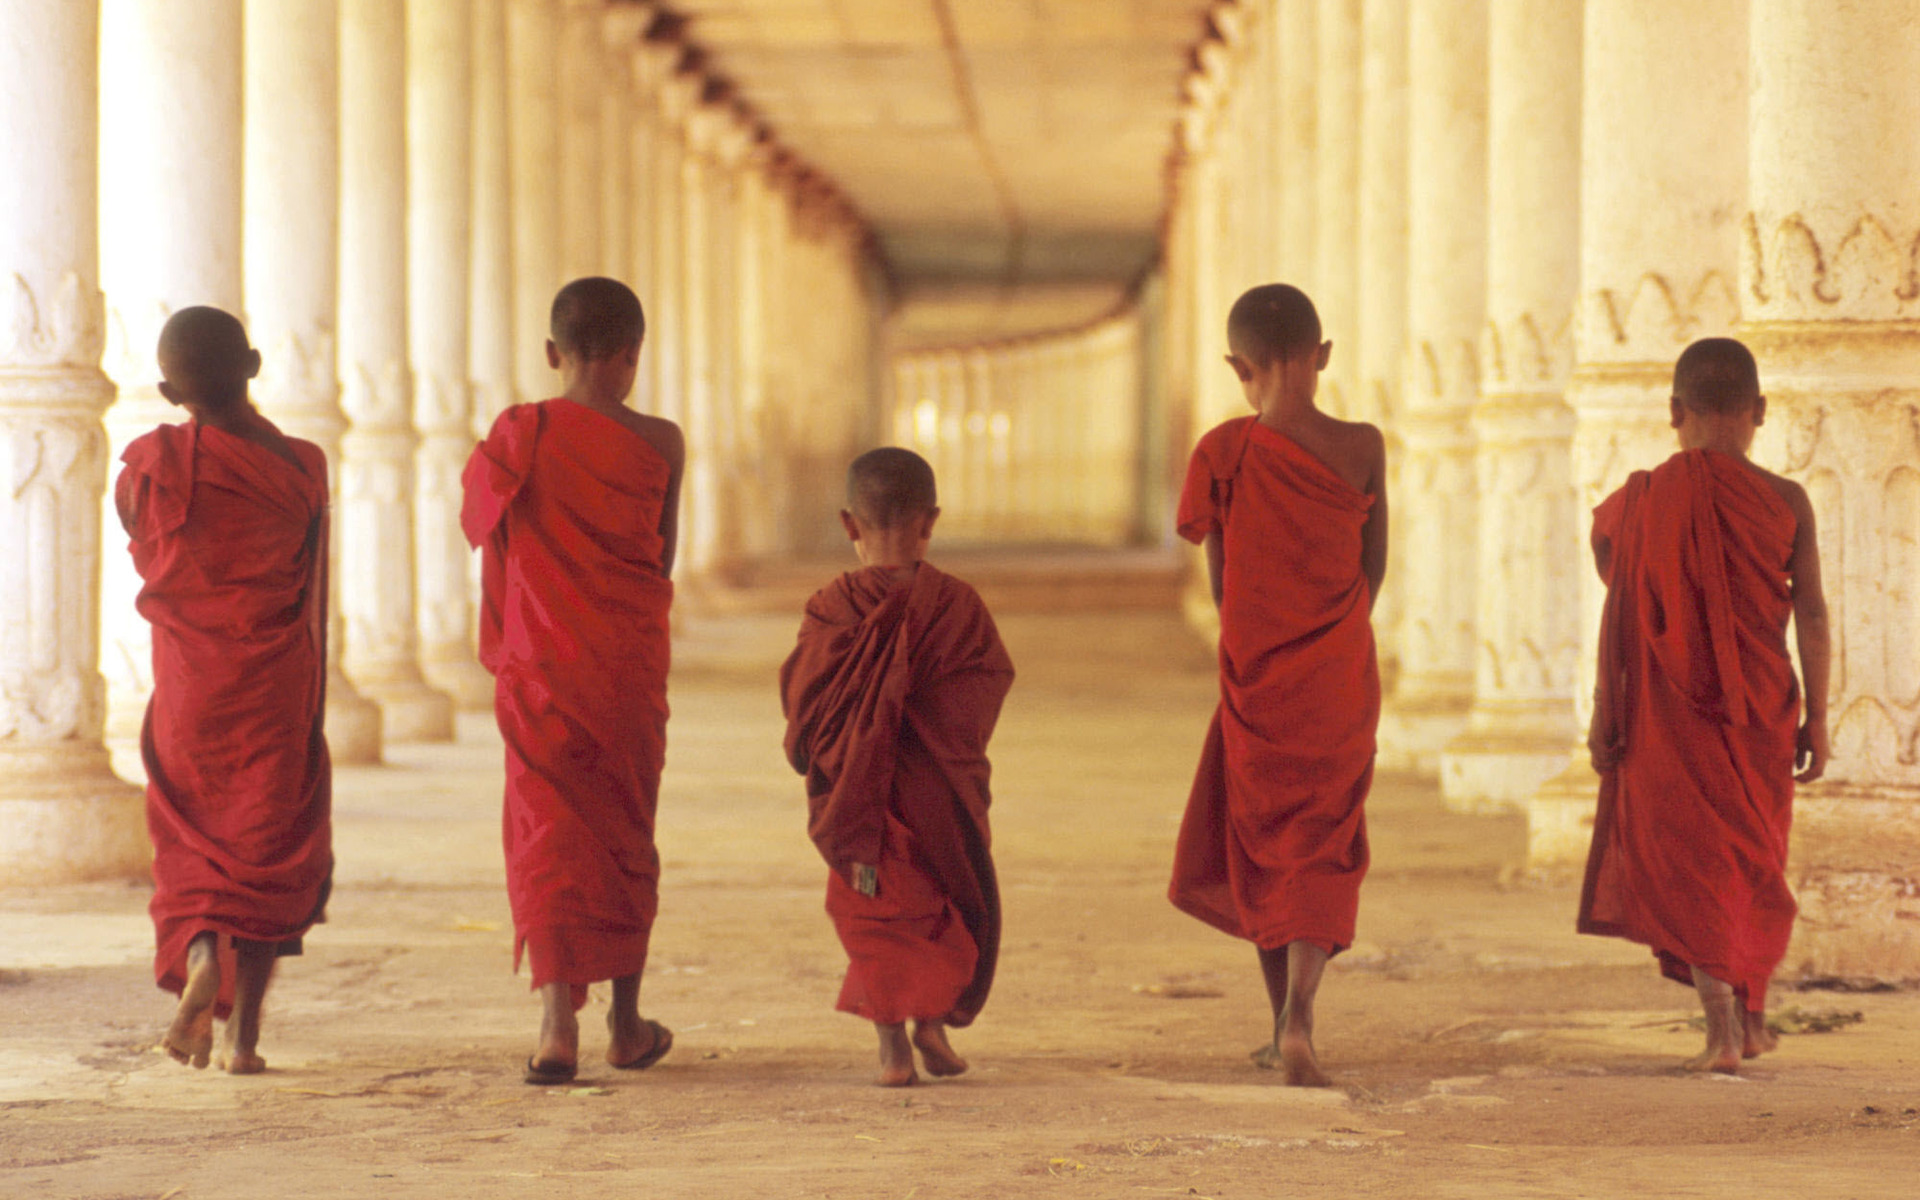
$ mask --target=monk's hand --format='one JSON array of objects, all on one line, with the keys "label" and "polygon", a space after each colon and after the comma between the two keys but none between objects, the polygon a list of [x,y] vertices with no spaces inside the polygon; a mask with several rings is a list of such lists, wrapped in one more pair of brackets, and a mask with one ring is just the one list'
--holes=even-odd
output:
[{"label": "monk's hand", "polygon": [[1807,721],[1798,731],[1795,766],[1800,769],[1795,776],[1796,782],[1804,784],[1815,782],[1822,777],[1830,755],[1828,728],[1825,719]]},{"label": "monk's hand", "polygon": [[1619,738],[1609,722],[1605,721],[1597,712],[1590,726],[1587,742],[1592,766],[1596,773],[1604,774],[1616,768],[1620,758]]},{"label": "monk's hand", "polygon": [[868,864],[854,863],[852,867],[853,885],[858,894],[870,897],[876,897],[879,889],[876,867]]}]

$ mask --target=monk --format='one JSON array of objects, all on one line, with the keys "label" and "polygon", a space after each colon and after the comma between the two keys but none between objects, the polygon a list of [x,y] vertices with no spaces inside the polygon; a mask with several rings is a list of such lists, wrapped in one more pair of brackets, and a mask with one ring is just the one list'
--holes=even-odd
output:
[{"label": "monk", "polygon": [[924,561],[939,511],[933,472],[923,458],[904,449],[882,447],[853,462],[841,521],[863,566],[818,591],[807,604],[798,643],[780,673],[788,761],[807,779],[810,836],[830,868],[826,906],[850,960],[837,1008],[873,1022],[879,1034],[880,1087],[916,1084],[915,1048],[932,1076],[957,1076],[969,1066],[951,1047],[946,1030],[970,1025],[986,1002],[997,962],[1001,918],[996,876],[990,853],[988,742],[1013,679],[1013,667],[987,609],[971,586]]},{"label": "monk", "polygon": [[592,982],[613,980],[606,1061],[618,1069],[641,1070],[661,1060],[673,1043],[668,1028],[639,1014],[639,988],[657,908],[659,860],[654,841],[656,803],[665,754],[669,626],[684,441],[675,423],[628,409],[645,331],[642,304],[624,284],[592,276],[567,283],[552,302],[547,360],[561,375],[561,396],[505,410],[465,467],[463,529],[482,554],[481,660],[496,678],[496,715],[506,751],[504,838],[509,897],[515,925],[515,970],[525,955],[545,1008],[538,1043],[522,1074],[529,1085],[562,1084],[577,1073],[580,1010]]},{"label": "monk", "polygon": [[[253,1075],[266,1069],[258,1048],[263,1003],[277,959],[302,953],[304,934],[323,917],[332,872],[330,759],[323,729],[327,610],[328,516],[327,462],[318,446],[286,436],[252,406],[248,390],[262,363],[237,318],[212,307],[189,307],[167,320],[157,345],[162,397],[191,415],[187,423],[162,425],[128,445],[114,495],[142,584],[136,607],[152,625],[154,686],[141,735],[155,890],[149,907],[156,931],[155,980],[180,1000],[161,1047],[182,1064]],[[212,1040],[215,1018],[226,1022],[217,1057]]]},{"label": "monk", "polygon": [[1177,842],[1170,898],[1175,906],[1215,928],[1255,943],[1273,1014],[1272,1038],[1251,1055],[1257,1067],[1282,1070],[1289,1086],[1328,1086],[1313,1045],[1313,1004],[1326,962],[1353,941],[1359,887],[1370,860],[1362,805],[1371,785],[1380,689],[1369,613],[1387,569],[1387,508],[1384,440],[1373,425],[1337,420],[1316,408],[1317,379],[1332,353],[1311,300],[1296,287],[1270,283],[1242,294],[1229,313],[1227,358],[1255,415],[1227,421],[1203,436],[1193,455],[1178,506],[1180,535],[1204,546],[1212,596],[1220,614],[1221,702],[1210,727]]},{"label": "monk", "polygon": [[[1829,756],[1827,717],[1830,645],[1813,510],[1803,487],[1752,464],[1746,456],[1767,409],[1752,354],[1736,340],[1710,337],[1689,345],[1676,363],[1670,411],[1682,450],[1651,471],[1636,472],[1595,510],[1592,538],[1596,567],[1607,585],[1589,749],[1602,782],[1578,922],[1579,931],[1634,940],[1652,948],[1665,975],[1695,987],[1707,1017],[1706,1048],[1684,1064],[1688,1070],[1737,1074],[1741,1061],[1775,1048],[1764,1019],[1767,986],[1786,949],[1797,907],[1784,878],[1794,783],[1820,779]],[[1785,635],[1792,618],[1805,688],[1797,683]]]}]

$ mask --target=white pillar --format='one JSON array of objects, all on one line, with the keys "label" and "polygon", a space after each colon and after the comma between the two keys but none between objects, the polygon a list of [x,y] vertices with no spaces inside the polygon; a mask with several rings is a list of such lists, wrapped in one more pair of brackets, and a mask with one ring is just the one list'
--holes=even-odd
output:
[{"label": "white pillar", "polygon": [[557,0],[507,0],[510,188],[514,317],[513,347],[517,401],[540,401],[558,393],[558,380],[544,355],[552,299],[564,280],[560,273],[560,209],[557,181],[560,168],[557,63],[560,13]]},{"label": "white pillar", "polygon": [[[1408,218],[1408,32],[1405,0],[1364,0],[1362,19],[1362,71],[1358,223],[1358,339],[1354,349],[1361,392],[1352,415],[1379,425],[1387,441],[1389,500],[1398,503],[1403,451],[1400,425],[1403,414],[1402,383],[1406,347]],[[1375,605],[1373,619],[1383,691],[1392,696],[1399,678],[1401,614],[1406,595],[1403,567],[1407,553],[1400,537],[1391,538],[1388,578]]]},{"label": "white pillar", "polygon": [[[150,859],[140,792],[113,776],[103,741],[105,685],[98,667],[102,495],[107,473],[104,413],[114,389],[100,369],[105,319],[97,278],[96,213],[98,14],[94,0],[39,0],[0,6],[0,194],[0,326],[0,561],[8,564],[0,579],[0,887],[141,875]],[[106,537],[108,552],[126,558],[125,537]]]},{"label": "white pillar", "polygon": [[1830,718],[1834,755],[1823,784],[1802,790],[1796,804],[1791,870],[1802,913],[1783,969],[1805,975],[1904,981],[1920,977],[1920,924],[1915,923],[1914,870],[1920,852],[1920,585],[1920,284],[1915,277],[1920,215],[1920,32],[1905,0],[1859,0],[1846,6],[1809,0],[1752,0],[1749,202],[1741,267],[1742,335],[1755,352],[1770,405],[1766,460],[1805,485],[1815,507],[1834,646]]},{"label": "white pillar", "polygon": [[468,374],[472,388],[472,434],[484,438],[496,416],[513,402],[515,328],[505,0],[473,0],[473,97],[471,131],[471,210]]},{"label": "white pillar", "polygon": [[689,575],[705,574],[715,566],[719,548],[719,497],[715,443],[718,433],[713,392],[713,357],[709,312],[714,284],[709,247],[714,232],[708,177],[713,169],[711,157],[721,118],[717,111],[696,102],[704,83],[698,75],[684,74],[676,77],[673,86],[685,95],[685,153],[680,157],[680,211],[681,329],[678,339],[681,352],[680,390],[688,452],[683,485],[681,549]]},{"label": "white pillar", "polygon": [[446,693],[460,710],[491,711],[493,682],[476,657],[474,609],[468,583],[472,553],[460,526],[461,473],[472,449],[471,391],[468,379],[471,210],[472,16],[467,0],[407,0],[408,311],[409,349],[414,388],[413,420],[420,439],[416,455],[414,505],[417,621],[421,672],[431,686]]},{"label": "white pillar", "polygon": [[[102,0],[100,8],[100,262],[109,311],[108,372],[119,385],[119,399],[107,413],[111,479],[127,443],[162,422],[185,418],[158,395],[155,349],[164,320],[178,308],[205,303],[244,317],[239,232],[242,219],[241,0],[214,0],[182,6],[169,0]],[[147,625],[133,607],[140,581],[117,535],[102,568],[103,669],[108,682],[108,729],[114,736],[137,737],[151,688],[151,640]],[[109,499],[104,514],[109,529],[119,528]]]},{"label": "white pillar", "polygon": [[557,85],[559,174],[546,181],[559,195],[561,281],[602,273],[601,235],[601,111],[603,39],[601,20],[605,5],[599,0],[562,0]]},{"label": "white pillar", "polygon": [[1317,16],[1317,72],[1315,172],[1316,194],[1315,238],[1317,247],[1312,292],[1326,338],[1334,342],[1333,357],[1320,382],[1321,407],[1345,419],[1360,419],[1358,342],[1358,220],[1361,74],[1360,39],[1361,0],[1323,0]]},{"label": "white pillar", "polygon": [[387,742],[442,740],[453,735],[450,698],[426,686],[418,668],[414,573],[414,461],[419,441],[412,421],[412,388],[408,356],[408,298],[405,8],[388,0],[340,0],[341,189],[338,336],[343,405],[351,422],[343,446],[336,528],[342,547],[342,603],[347,629],[346,669],[360,690],[380,705]]},{"label": "white pillar", "polygon": [[[651,306],[648,310],[648,353],[643,358],[643,366],[650,360],[651,412],[685,424],[687,416],[684,380],[684,343],[686,335],[685,266],[682,245],[682,190],[684,182],[684,126],[688,89],[677,82],[676,67],[683,51],[673,43],[649,43],[643,50],[651,59],[651,92],[654,104],[653,167],[647,179],[653,217]],[[683,484],[683,508],[688,492]]]},{"label": "white pillar", "polygon": [[1678,448],[1667,417],[1673,363],[1694,338],[1731,334],[1737,313],[1733,290],[1738,268],[1738,219],[1744,203],[1747,153],[1744,139],[1726,135],[1747,123],[1747,0],[1710,0],[1678,6],[1660,0],[1612,0],[1586,6],[1582,73],[1580,257],[1574,367],[1566,396],[1576,415],[1572,451],[1576,506],[1579,651],[1574,689],[1574,739],[1568,769],[1546,783],[1528,805],[1530,863],[1540,867],[1576,865],[1586,858],[1598,785],[1584,746],[1604,592],[1584,547],[1590,511],[1633,470],[1654,466]]},{"label": "white pillar", "polygon": [[1402,491],[1393,512],[1400,555],[1396,572],[1407,597],[1400,634],[1402,671],[1392,706],[1383,714],[1379,755],[1383,766],[1436,772],[1440,749],[1463,728],[1472,689],[1477,517],[1470,414],[1478,396],[1476,343],[1485,311],[1487,0],[1415,0],[1410,10],[1409,310]]},{"label": "white pillar", "polygon": [[[321,446],[329,465],[329,495],[338,495],[341,442],[346,424],[341,407],[334,332],[338,271],[337,240],[339,205],[338,0],[247,0],[244,16],[244,279],[251,339],[263,355],[263,367],[252,393],[263,412],[286,432]],[[341,537],[331,541],[326,734],[335,763],[377,763],[382,745],[379,708],[356,692],[343,672],[344,628],[341,612]]]},{"label": "white pillar", "polygon": [[[1313,294],[1317,285],[1317,148],[1318,0],[1277,0],[1279,11],[1272,33],[1276,53],[1273,60],[1281,78],[1281,135],[1268,150],[1265,166],[1279,181],[1281,203],[1277,216],[1281,229],[1280,279]],[[1227,297],[1221,304],[1229,305],[1234,297]]]},{"label": "white pillar", "polygon": [[1466,733],[1450,743],[1441,763],[1441,783],[1448,806],[1464,811],[1522,810],[1542,783],[1567,767],[1573,734],[1573,690],[1580,636],[1577,621],[1578,572],[1592,570],[1572,476],[1571,445],[1574,417],[1564,398],[1572,359],[1572,322],[1578,283],[1582,18],[1580,8],[1557,0],[1504,0],[1491,8],[1489,59],[1487,323],[1483,338],[1481,399],[1473,414],[1479,520],[1473,704]]}]

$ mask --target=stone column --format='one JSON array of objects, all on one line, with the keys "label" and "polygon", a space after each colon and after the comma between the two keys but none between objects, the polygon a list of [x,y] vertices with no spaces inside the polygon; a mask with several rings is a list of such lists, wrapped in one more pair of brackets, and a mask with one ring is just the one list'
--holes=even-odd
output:
[{"label": "stone column", "polygon": [[[684,123],[690,90],[679,82],[676,70],[683,51],[674,43],[648,42],[642,51],[651,58],[654,105],[654,163],[648,179],[653,218],[652,257],[653,278],[647,350],[642,360],[652,386],[652,412],[684,424],[687,418],[684,359],[686,331],[685,272],[681,192],[684,185]],[[687,491],[683,482],[683,512]]]},{"label": "stone column", "polygon": [[564,280],[560,274],[560,207],[556,183],[560,167],[557,67],[559,20],[558,0],[507,0],[511,236],[513,245],[514,336],[513,345],[517,401],[539,401],[558,393],[557,377],[546,362],[544,349],[553,297]]},{"label": "stone column", "polygon": [[341,181],[338,337],[343,404],[351,423],[344,440],[336,530],[342,544],[343,608],[347,630],[346,670],[360,690],[380,705],[386,741],[443,740],[453,735],[450,698],[426,686],[418,666],[414,581],[414,462],[419,440],[414,429],[408,351],[408,298],[405,8],[388,0],[340,0]]},{"label": "stone column", "polygon": [[600,0],[562,0],[557,83],[559,174],[546,182],[559,193],[560,282],[602,273],[601,235],[601,95],[604,87],[603,72],[602,18],[605,6]]},{"label": "stone column", "polygon": [[1543,868],[1576,866],[1586,857],[1598,782],[1588,763],[1583,734],[1590,710],[1603,591],[1585,546],[1591,510],[1633,470],[1655,466],[1678,448],[1667,414],[1673,362],[1690,340],[1731,333],[1737,313],[1733,287],[1738,268],[1738,223],[1746,188],[1746,146],[1725,131],[1747,127],[1747,0],[1720,0],[1677,6],[1658,0],[1610,0],[1586,7],[1582,75],[1580,263],[1574,366],[1566,397],[1575,414],[1572,460],[1577,497],[1574,529],[1580,646],[1576,656],[1574,739],[1568,769],[1547,782],[1528,804],[1530,864]]},{"label": "stone column", "polygon": [[1325,337],[1335,342],[1332,358],[1320,381],[1320,407],[1349,420],[1359,417],[1358,296],[1358,221],[1361,72],[1360,43],[1361,0],[1322,0],[1318,16],[1315,176],[1316,189],[1315,234],[1317,247],[1312,295],[1321,319]]},{"label": "stone column", "polygon": [[[1318,128],[1318,0],[1277,0],[1278,12],[1272,35],[1275,39],[1274,63],[1281,82],[1281,135],[1274,140],[1263,167],[1279,180],[1280,279],[1313,294],[1317,288]],[[1235,297],[1228,296],[1221,303],[1229,306]]]},{"label": "stone column", "polygon": [[[247,0],[244,16],[244,279],[251,339],[263,354],[262,370],[251,391],[258,406],[288,434],[319,444],[329,463],[329,494],[338,496],[343,419],[334,333],[338,270],[337,237],[339,204],[338,13],[336,0]],[[341,535],[336,531],[331,540],[326,735],[334,762],[376,763],[380,756],[380,710],[354,690],[341,668],[345,643],[341,604]]]},{"label": "stone column", "polygon": [[[110,479],[128,442],[162,422],[186,416],[158,396],[155,348],[163,321],[177,308],[207,303],[244,318],[239,232],[242,220],[241,0],[212,0],[183,7],[165,0],[103,0],[100,10],[100,260],[109,313],[106,371],[119,385],[119,399],[107,413]],[[151,640],[147,625],[133,607],[140,584],[122,540],[114,535],[102,567],[103,670],[108,682],[108,730],[117,737],[137,737],[151,688]],[[109,496],[104,518],[108,529],[119,528]]]},{"label": "stone column", "polygon": [[1479,511],[1473,704],[1466,733],[1449,744],[1440,767],[1446,804],[1461,811],[1522,810],[1540,785],[1566,767],[1574,728],[1572,699],[1578,649],[1577,590],[1584,536],[1572,476],[1571,445],[1574,417],[1564,398],[1572,359],[1572,320],[1579,279],[1581,8],[1555,0],[1507,0],[1491,8],[1489,59],[1487,323],[1483,336],[1481,399],[1472,416]]},{"label": "stone column", "polygon": [[601,68],[598,131],[600,143],[599,273],[618,278],[632,286],[631,209],[634,186],[631,126],[637,121],[632,99],[634,62],[632,51],[652,13],[644,7],[629,5],[603,8],[601,15]]},{"label": "stone column", "polygon": [[[1389,502],[1398,504],[1402,474],[1402,374],[1405,360],[1407,296],[1405,269],[1408,244],[1408,49],[1407,12],[1404,0],[1364,0],[1362,19],[1362,97],[1357,234],[1358,339],[1353,352],[1358,361],[1359,394],[1352,415],[1379,425],[1387,441]],[[1408,552],[1399,536],[1391,540],[1388,576],[1372,612],[1383,691],[1392,696],[1399,678],[1401,613],[1406,593],[1403,571]]]},{"label": "stone column", "polygon": [[[0,296],[0,551],[0,760],[0,887],[141,875],[150,861],[140,792],[113,776],[103,741],[105,685],[99,670],[99,571],[107,440],[100,416],[113,399],[113,386],[100,369],[104,330],[96,238],[98,11],[94,0],[38,0],[0,6],[0,153],[8,167],[0,179],[0,276],[10,283]],[[126,558],[124,534],[113,534],[110,553]]]},{"label": "stone column", "polygon": [[679,387],[687,449],[683,488],[680,554],[689,574],[703,574],[715,566],[719,548],[719,502],[715,441],[718,435],[713,388],[713,355],[709,314],[714,284],[709,244],[714,232],[708,177],[713,169],[711,160],[721,118],[717,111],[694,100],[704,85],[699,76],[682,74],[671,85],[684,96],[685,151],[680,157],[680,221],[681,327],[678,338],[681,359]]},{"label": "stone column", "polygon": [[654,47],[636,36],[626,50],[630,65],[625,127],[627,134],[625,151],[629,158],[629,197],[626,215],[628,252],[625,274],[642,301],[649,327],[643,364],[635,386],[635,405],[643,411],[659,411],[651,360],[658,356],[652,327],[659,317],[659,275],[656,265],[656,202],[658,191],[656,180],[658,108],[658,55]]},{"label": "stone column", "polygon": [[472,386],[472,436],[485,437],[495,417],[514,401],[514,354],[515,344],[512,218],[505,0],[473,0],[472,27],[471,209],[468,376]]},{"label": "stone column", "polygon": [[493,680],[476,660],[474,611],[469,588],[471,550],[460,527],[461,473],[473,447],[470,385],[468,381],[471,211],[472,15],[467,0],[407,0],[408,313],[409,351],[414,387],[413,421],[420,440],[416,454],[414,504],[417,621],[421,670],[429,685],[447,694],[462,711],[491,711]]},{"label": "stone column", "polygon": [[1749,210],[1744,218],[1740,286],[1744,338],[1755,352],[1770,406],[1766,459],[1805,485],[1815,507],[1834,646],[1830,717],[1834,755],[1823,782],[1798,796],[1790,866],[1802,913],[1783,970],[1805,976],[1909,982],[1920,977],[1920,773],[1914,750],[1920,735],[1920,282],[1915,275],[1920,233],[1920,34],[1911,5],[1895,0],[1862,0],[1845,6],[1806,0],[1752,0]]},{"label": "stone column", "polygon": [[1398,573],[1408,598],[1400,634],[1402,670],[1393,704],[1382,717],[1379,760],[1385,767],[1435,772],[1441,748],[1462,730],[1472,693],[1477,525],[1471,413],[1478,395],[1476,342],[1485,311],[1487,0],[1416,0],[1410,10],[1409,289],[1404,485],[1393,513],[1402,554]]}]

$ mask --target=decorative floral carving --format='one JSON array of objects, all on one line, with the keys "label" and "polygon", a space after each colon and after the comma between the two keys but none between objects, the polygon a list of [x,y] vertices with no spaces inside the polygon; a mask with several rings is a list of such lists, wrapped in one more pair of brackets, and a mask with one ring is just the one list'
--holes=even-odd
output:
[{"label": "decorative floral carving", "polygon": [[7,311],[0,313],[0,367],[59,367],[98,368],[104,344],[103,301],[99,290],[76,273],[68,271],[41,295],[30,281],[16,272],[4,293]]},{"label": "decorative floral carving", "polygon": [[1742,223],[1742,274],[1747,295],[1756,306],[1752,319],[1812,319],[1893,320],[1911,316],[1920,297],[1920,230],[1910,234],[1894,231],[1873,214],[1863,214],[1843,230],[1822,229],[1800,212],[1789,213],[1764,230],[1765,217],[1749,211]]}]

